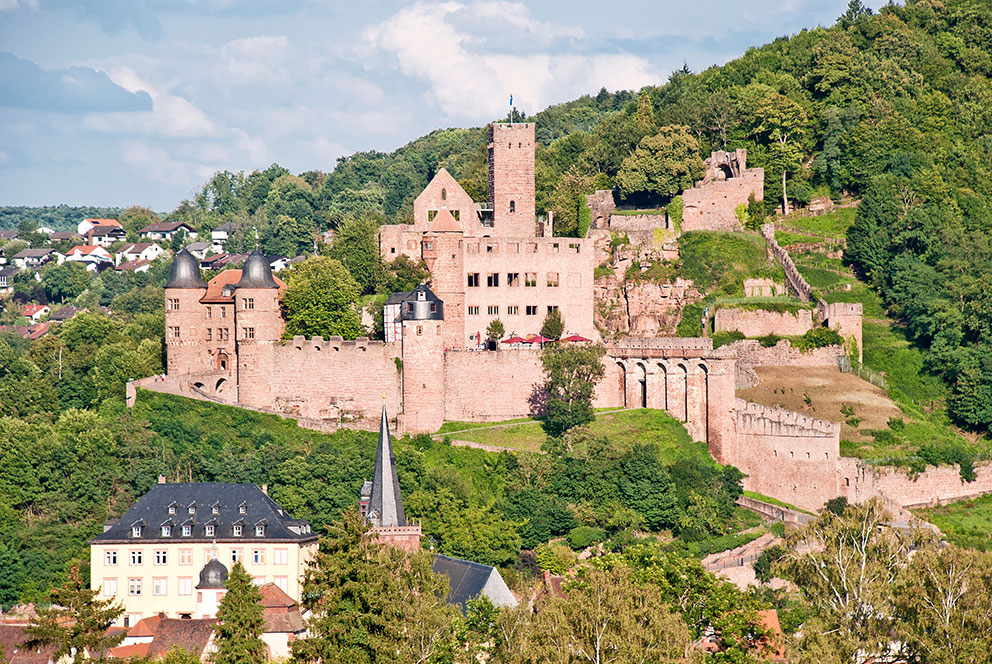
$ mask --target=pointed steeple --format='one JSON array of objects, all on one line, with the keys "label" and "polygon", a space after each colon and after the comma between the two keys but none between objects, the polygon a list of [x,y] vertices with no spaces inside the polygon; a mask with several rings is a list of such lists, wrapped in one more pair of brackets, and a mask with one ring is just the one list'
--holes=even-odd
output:
[{"label": "pointed steeple", "polygon": [[383,403],[378,446],[369,507],[368,517],[373,526],[386,527],[407,526],[392,448],[385,403]]}]

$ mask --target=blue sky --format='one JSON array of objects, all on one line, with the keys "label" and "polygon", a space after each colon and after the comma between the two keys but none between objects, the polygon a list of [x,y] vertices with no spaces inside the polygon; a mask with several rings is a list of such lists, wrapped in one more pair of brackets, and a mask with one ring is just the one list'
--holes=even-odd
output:
[{"label": "blue sky", "polygon": [[[366,149],[391,150],[437,127],[477,126],[505,112],[510,90],[517,107],[529,113],[606,87],[612,90],[661,83],[685,61],[694,72],[733,58],[749,47],[809,27],[832,24],[847,6],[847,0],[697,0],[541,1],[463,0],[417,2],[301,0],[0,0],[0,205],[148,205],[160,211],[171,210],[217,170],[253,170],[277,162],[295,172],[312,169],[330,170],[339,156]],[[864,3],[877,9],[885,0]]]}]

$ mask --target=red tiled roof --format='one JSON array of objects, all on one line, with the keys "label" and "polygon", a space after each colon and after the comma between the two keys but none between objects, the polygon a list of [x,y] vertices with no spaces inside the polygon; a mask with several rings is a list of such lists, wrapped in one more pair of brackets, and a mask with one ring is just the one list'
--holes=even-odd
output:
[{"label": "red tiled roof", "polygon": [[139,620],[136,624],[129,629],[127,633],[127,637],[141,637],[154,636],[156,630],[162,619],[159,615],[149,617]]},{"label": "red tiled roof", "polygon": [[109,650],[106,657],[112,658],[125,659],[133,657],[146,657],[151,643],[139,643],[125,646],[118,646]]},{"label": "red tiled roof", "polygon": [[98,226],[112,226],[123,227],[118,220],[112,219],[92,218],[88,218],[83,220]]},{"label": "red tiled roof", "polygon": [[24,316],[30,316],[35,314],[49,307],[45,305],[33,305],[26,305],[22,312]]},{"label": "red tiled roof", "polygon": [[54,651],[55,647],[27,650],[22,648],[22,644],[28,640],[28,635],[24,633],[24,625],[18,625],[0,624],[0,649],[5,657],[1,660],[7,664],[49,664],[51,660],[51,655]]},{"label": "red tiled roof", "polygon": [[225,270],[209,281],[206,293],[200,302],[209,303],[213,302],[220,303],[226,303],[233,302],[233,296],[225,297],[222,293],[224,286],[236,284],[241,278],[242,270],[230,269],[232,270]]},{"label": "red tiled roof", "polygon": [[105,252],[107,251],[102,247],[94,245],[78,245],[69,250],[66,255],[79,254],[83,255],[87,255],[92,253],[99,249]]},{"label": "red tiled roof", "polygon": [[295,606],[296,602],[282,590],[273,583],[266,583],[259,588],[261,599],[260,604],[264,607],[288,607]]},{"label": "red tiled roof", "polygon": [[146,265],[150,265],[150,261],[143,259],[136,259],[134,260],[128,261],[116,267],[115,270],[119,271],[130,270],[135,270]]},{"label": "red tiled roof", "polygon": [[783,635],[781,630],[779,618],[775,609],[763,610],[757,612],[758,616],[763,627],[771,632],[770,642],[765,645],[766,652],[769,656],[770,661],[775,662],[786,662],[786,656]]}]

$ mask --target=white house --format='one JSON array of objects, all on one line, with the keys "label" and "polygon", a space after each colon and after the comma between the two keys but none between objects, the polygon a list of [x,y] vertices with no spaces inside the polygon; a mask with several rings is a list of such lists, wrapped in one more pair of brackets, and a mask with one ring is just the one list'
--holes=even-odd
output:
[{"label": "white house", "polygon": [[6,266],[4,267],[0,267],[0,294],[8,294],[13,292],[13,281],[14,275],[20,270],[13,266]]},{"label": "white house", "polygon": [[195,239],[197,235],[193,228],[184,222],[156,222],[145,227],[140,230],[141,237],[145,239],[171,241],[174,235],[183,229],[190,239]]},{"label": "white house", "polygon": [[80,262],[85,265],[86,269],[92,272],[98,272],[101,268],[112,265],[113,260],[112,256],[106,248],[96,245],[82,245],[71,248],[66,254],[66,261]]},{"label": "white house", "polygon": [[12,257],[13,264],[19,268],[23,269],[27,268],[36,269],[54,260],[59,264],[63,263],[65,259],[64,255],[50,248],[40,248],[38,249],[25,249],[19,252]]},{"label": "white house", "polygon": [[87,244],[108,247],[119,241],[126,241],[126,232],[120,225],[101,225],[92,227],[86,234]]},{"label": "white house", "polygon": [[234,222],[226,222],[211,231],[211,238],[214,243],[223,243],[236,231],[237,227]]},{"label": "white house", "polygon": [[186,250],[199,260],[203,260],[210,253],[218,254],[223,253],[223,247],[217,243],[202,241],[195,241],[197,242],[192,242],[186,246]]},{"label": "white house", "polygon": [[77,231],[80,236],[86,236],[90,230],[97,226],[113,226],[122,227],[118,221],[113,219],[107,219],[89,218],[81,221],[77,226]]},{"label": "white house", "polygon": [[137,260],[153,261],[165,251],[160,245],[153,243],[132,243],[125,246],[116,254],[115,258],[118,265],[124,263]]},{"label": "white house", "polygon": [[49,314],[51,310],[47,305],[30,304],[25,306],[21,312],[23,316],[29,319],[36,324],[45,316]]}]

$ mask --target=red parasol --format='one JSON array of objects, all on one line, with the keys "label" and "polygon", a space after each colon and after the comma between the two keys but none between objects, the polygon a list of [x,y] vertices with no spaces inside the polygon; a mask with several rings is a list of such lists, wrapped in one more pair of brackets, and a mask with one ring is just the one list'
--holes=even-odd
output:
[{"label": "red parasol", "polygon": [[591,340],[578,335],[573,335],[564,338],[560,341],[575,342],[587,342],[591,341]]},{"label": "red parasol", "polygon": [[515,336],[502,340],[501,343],[506,343],[510,344],[517,343],[530,343],[525,339],[519,336]]}]

